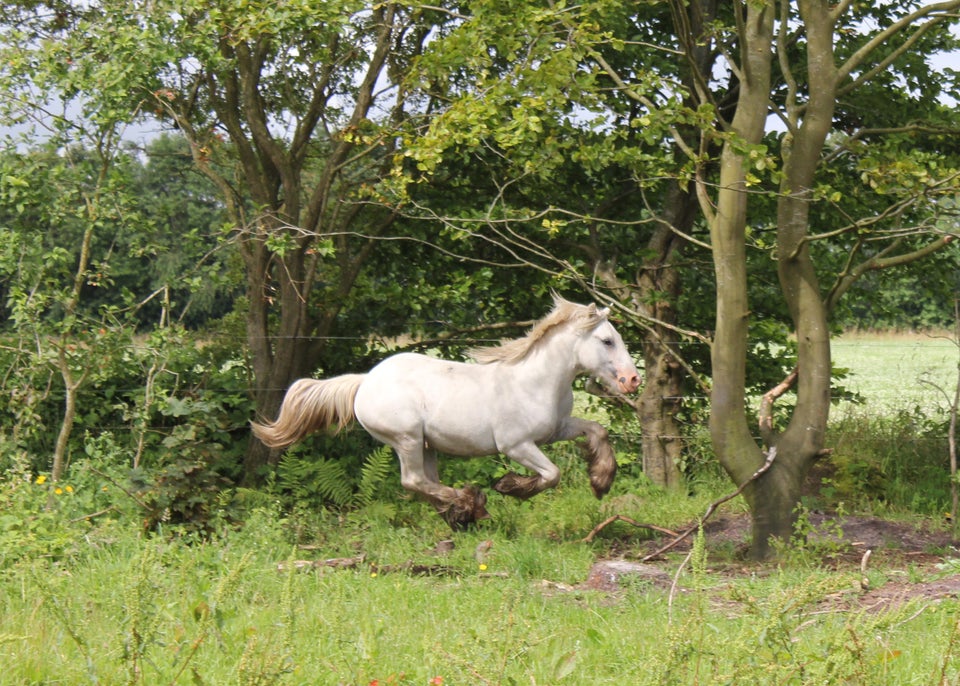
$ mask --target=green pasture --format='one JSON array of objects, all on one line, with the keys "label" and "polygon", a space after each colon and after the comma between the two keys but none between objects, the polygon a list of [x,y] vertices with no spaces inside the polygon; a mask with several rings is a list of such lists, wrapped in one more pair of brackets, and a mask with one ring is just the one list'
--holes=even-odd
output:
[{"label": "green pasture", "polygon": [[[848,369],[848,375],[841,383],[848,392],[859,395],[863,402],[863,408],[867,413],[885,414],[916,411],[931,415],[946,413],[953,399],[953,392],[958,381],[958,364],[960,360],[960,347],[946,335],[904,334],[848,334],[837,338],[832,343],[833,367]],[[850,402],[841,402],[839,407],[841,411],[851,408]]]},{"label": "green pasture", "polygon": [[[207,542],[137,533],[131,529],[91,530],[59,559],[29,559],[6,570],[0,588],[0,684],[685,684],[942,684],[959,679],[957,645],[958,601],[909,601],[888,611],[858,609],[863,574],[855,567],[830,570],[798,559],[781,567],[743,567],[701,540],[689,554],[678,553],[657,564],[663,578],[622,580],[616,588],[599,591],[582,586],[595,557],[631,554],[638,540],[619,530],[592,545],[548,530],[552,513],[563,515],[579,494],[564,492],[513,517],[524,525],[509,536],[496,526],[453,536],[453,550],[436,555],[438,538],[449,535],[428,518],[403,527],[374,515],[317,521],[315,542],[308,548],[293,546],[289,532],[303,524],[257,510],[246,524]],[[891,580],[927,580],[943,573],[900,566],[868,570],[868,585],[879,587]],[[324,566],[332,558],[347,561],[344,566]]]}]

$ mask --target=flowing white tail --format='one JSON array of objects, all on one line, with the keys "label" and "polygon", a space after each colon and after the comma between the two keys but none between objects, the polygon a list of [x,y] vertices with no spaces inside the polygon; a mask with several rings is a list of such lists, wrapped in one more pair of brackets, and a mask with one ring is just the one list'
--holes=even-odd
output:
[{"label": "flowing white tail", "polygon": [[258,439],[271,448],[284,448],[313,432],[324,430],[335,424],[337,433],[355,420],[354,401],[358,389],[366,374],[349,374],[325,380],[301,379],[293,383],[286,393],[278,418],[272,422],[261,423],[251,422],[251,428]]}]

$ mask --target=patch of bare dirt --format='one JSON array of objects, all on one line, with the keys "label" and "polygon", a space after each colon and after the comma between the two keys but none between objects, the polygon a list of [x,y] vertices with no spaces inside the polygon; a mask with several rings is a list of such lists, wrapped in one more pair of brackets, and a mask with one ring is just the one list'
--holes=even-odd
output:
[{"label": "patch of bare dirt", "polygon": [[[871,570],[881,569],[887,572],[888,581],[878,588],[870,588],[866,577],[848,591],[825,598],[823,602],[827,609],[859,609],[870,612],[884,611],[917,600],[923,605],[960,596],[960,564],[956,574],[940,567],[945,560],[960,558],[960,552],[949,531],[934,526],[894,521],[868,516],[845,516],[839,519],[820,513],[811,513],[809,517],[810,530],[808,538],[810,549],[823,553],[823,564],[853,571],[863,565]],[[576,588],[615,593],[634,586],[651,587],[673,592],[678,590],[673,576],[676,565],[675,558],[669,567],[662,562],[642,563],[623,559],[599,561],[594,565],[585,581]],[[731,549],[736,553],[746,553],[751,524],[747,515],[722,514],[705,523],[705,533],[708,550]],[[756,566],[734,561],[726,565],[725,572],[733,576],[756,572]],[[632,552],[630,556],[639,558],[663,546],[665,538],[645,544],[645,549]],[[675,547],[674,552],[687,552],[691,544],[692,536]]]},{"label": "patch of bare dirt", "polygon": [[[810,513],[809,518],[810,532],[808,539],[811,546],[834,551],[841,555],[855,555],[869,549],[886,556],[928,557],[936,559],[956,553],[955,542],[948,530],[925,524],[893,521],[871,516],[844,516],[840,518],[822,513]],[[705,534],[708,548],[731,547],[746,552],[750,531],[750,520],[746,514],[721,514],[705,523]],[[676,550],[689,550],[690,539],[678,545]],[[662,545],[663,540],[649,543],[651,551]]]}]

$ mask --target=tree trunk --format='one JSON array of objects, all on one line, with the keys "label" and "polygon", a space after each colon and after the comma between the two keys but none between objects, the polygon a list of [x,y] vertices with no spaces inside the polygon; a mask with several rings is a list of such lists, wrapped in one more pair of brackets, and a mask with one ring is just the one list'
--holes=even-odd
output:
[{"label": "tree trunk", "polygon": [[643,336],[644,385],[637,408],[637,414],[642,430],[641,447],[644,473],[653,483],[666,488],[680,488],[683,484],[681,465],[683,445],[680,426],[677,416],[683,391],[684,373],[675,353],[678,335],[674,329],[677,324],[676,302],[681,292],[681,282],[676,264],[685,242],[679,235],[689,233],[697,215],[696,199],[678,185],[673,185],[667,193],[663,216],[646,248],[651,255],[638,276],[634,301],[636,309],[652,323]]},{"label": "tree trunk", "polygon": [[642,430],[641,448],[644,474],[655,484],[668,489],[677,489],[683,486],[683,477],[680,469],[683,445],[677,415],[680,406],[681,382],[680,367],[673,358],[669,350],[664,348],[651,356],[645,355],[645,372],[644,387],[638,403],[637,414]]},{"label": "tree trunk", "polygon": [[[273,271],[264,245],[253,248],[258,253],[256,261],[248,261],[248,288],[249,306],[247,318],[248,341],[251,349],[256,381],[254,396],[257,413],[260,418],[273,419],[277,414],[286,390],[294,380],[311,375],[319,364],[319,358],[309,355],[313,348],[310,343],[316,335],[314,325],[308,316],[304,304],[309,295],[306,291],[305,257],[303,251],[292,251],[284,256],[272,255],[279,267]],[[244,458],[243,483],[256,484],[263,478],[264,469],[275,465],[280,452],[266,447],[252,436]],[[278,320],[273,328],[269,326],[271,310],[278,312]],[[258,273],[256,264],[263,265]]]},{"label": "tree trunk", "polygon": [[[747,421],[745,403],[745,380],[749,307],[747,295],[746,248],[746,209],[747,205],[746,162],[742,154],[726,143],[721,154],[719,187],[714,208],[707,195],[707,189],[703,184],[697,186],[702,208],[710,226],[717,290],[716,329],[711,353],[713,377],[710,425],[713,446],[721,464],[738,486],[747,481],[764,462],[763,454],[753,438]],[[732,133],[748,144],[759,144],[764,132],[771,77],[772,41],[775,9],[769,4],[745,3],[746,18],[741,22],[741,43],[740,92],[736,111],[732,124]],[[745,491],[755,522],[769,499],[778,497],[775,492],[768,498],[760,487],[755,484]],[[783,525],[781,516],[760,515],[761,535],[772,525],[779,531]],[[753,553],[758,556],[765,554],[764,544],[755,539]],[[736,11],[745,11],[739,3]]]},{"label": "tree trunk", "polygon": [[790,467],[797,464],[789,458],[781,462],[781,448],[784,455],[788,456],[795,453],[789,445],[777,445],[777,455],[771,468],[745,489],[744,496],[749,504],[751,513],[751,557],[758,560],[769,559],[776,554],[775,542],[789,542],[794,532],[797,514],[796,508],[804,481],[805,469],[799,471]]},{"label": "tree trunk", "polygon": [[793,532],[794,510],[800,498],[802,484],[811,466],[823,449],[830,404],[831,362],[827,314],[807,240],[809,229],[809,207],[814,177],[831,124],[836,98],[836,71],[833,55],[833,20],[826,0],[802,0],[799,5],[808,41],[808,66],[811,88],[800,125],[800,111],[788,111],[791,128],[782,150],[783,174],[778,201],[777,251],[779,280],[794,326],[798,348],[797,401],[788,425],[781,435],[769,437],[770,444],[777,447],[777,461],[748,495],[754,520],[754,557],[770,556],[769,540],[771,536],[787,542]]},{"label": "tree trunk", "polygon": [[[68,444],[76,418],[76,402],[77,392],[87,375],[87,371],[81,372],[77,378],[71,368],[68,354],[68,347],[73,331],[71,326],[61,332],[57,345],[57,367],[64,383],[65,393],[64,414],[55,445],[50,479],[54,482],[61,480],[66,468]],[[94,193],[84,199],[86,204],[84,216],[86,224],[80,247],[80,252],[72,286],[69,295],[63,304],[64,322],[72,322],[76,315],[91,258],[91,249],[95,228],[98,224],[100,191],[105,182],[109,168],[109,162],[105,157],[102,161]]]}]

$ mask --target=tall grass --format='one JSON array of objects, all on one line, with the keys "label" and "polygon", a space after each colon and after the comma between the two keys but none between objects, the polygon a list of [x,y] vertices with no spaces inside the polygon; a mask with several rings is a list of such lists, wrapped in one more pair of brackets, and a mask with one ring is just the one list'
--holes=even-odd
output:
[{"label": "tall grass", "polygon": [[[346,550],[369,553],[366,561],[350,568],[298,567],[289,562],[306,554],[289,541],[290,522],[276,513],[257,511],[239,530],[225,531],[213,542],[142,535],[132,528],[116,532],[112,543],[92,546],[67,559],[27,561],[6,570],[0,584],[0,684],[487,684],[940,683],[941,672],[950,684],[958,678],[956,636],[957,601],[927,607],[909,606],[875,614],[841,612],[835,600],[852,592],[855,573],[805,569],[729,576],[714,573],[706,546],[684,566],[679,557],[663,565],[679,586],[632,583],[611,594],[579,587],[596,552],[595,546],[533,534],[506,537],[497,529],[454,535],[455,549],[444,557],[434,554],[435,530],[414,527],[393,538],[394,523],[369,519],[361,525],[331,518],[319,536],[326,544],[308,554],[317,559]],[[380,560],[413,560],[418,566],[387,567]],[[481,564],[474,555],[478,543],[492,541]],[[534,517],[548,519],[552,510],[546,506]]]}]

